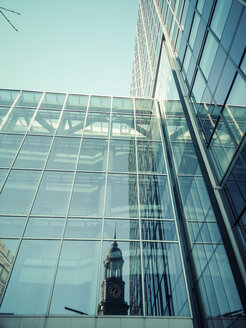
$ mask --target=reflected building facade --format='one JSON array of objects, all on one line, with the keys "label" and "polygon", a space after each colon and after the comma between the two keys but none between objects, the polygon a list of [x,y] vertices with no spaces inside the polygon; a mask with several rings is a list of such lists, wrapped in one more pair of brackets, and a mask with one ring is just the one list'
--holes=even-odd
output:
[{"label": "reflected building facade", "polygon": [[[0,303],[0,326],[76,327],[81,326],[109,328],[137,326],[149,328],[160,327],[245,328],[245,164],[245,43],[246,9],[243,0],[192,1],[140,0],[131,90],[131,98],[18,90],[0,90],[0,240],[9,257],[2,257],[1,269],[7,258],[11,259],[4,273]],[[117,225],[117,242],[112,236]],[[109,303],[114,307],[107,313],[106,308]],[[66,309],[77,309],[80,314]]]}]

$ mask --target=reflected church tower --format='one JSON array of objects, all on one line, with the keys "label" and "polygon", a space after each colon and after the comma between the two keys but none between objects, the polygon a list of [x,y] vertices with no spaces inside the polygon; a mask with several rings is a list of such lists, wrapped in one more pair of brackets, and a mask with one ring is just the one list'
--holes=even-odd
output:
[{"label": "reflected church tower", "polygon": [[127,315],[129,307],[127,303],[124,300],[124,293],[125,283],[122,279],[122,270],[124,262],[121,251],[116,241],[116,233],[115,231],[114,241],[107,253],[106,257],[104,261],[104,279],[102,283],[102,291],[101,302],[98,306],[98,315]]}]

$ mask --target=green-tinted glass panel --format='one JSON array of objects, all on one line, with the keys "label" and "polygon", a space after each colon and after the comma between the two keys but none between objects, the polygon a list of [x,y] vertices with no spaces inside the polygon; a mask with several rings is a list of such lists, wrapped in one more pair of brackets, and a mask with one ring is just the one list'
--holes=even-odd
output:
[{"label": "green-tinted glass panel", "polygon": [[29,133],[36,134],[44,134],[53,135],[58,126],[59,122],[60,112],[56,111],[48,110],[39,110],[32,123]]},{"label": "green-tinted glass panel", "polygon": [[30,217],[25,231],[25,237],[40,237],[47,238],[51,237],[55,238],[60,238],[62,235],[64,224],[64,219],[60,218],[42,218]]},{"label": "green-tinted glass panel", "polygon": [[133,140],[111,140],[110,145],[109,159],[108,168],[109,171],[122,172],[132,172],[136,171],[136,160],[135,145],[135,141]]},{"label": "green-tinted glass panel", "polygon": [[119,98],[115,97],[113,98],[112,109],[113,113],[133,113],[133,99],[129,98]]},{"label": "green-tinted glass panel", "polygon": [[34,109],[26,108],[14,108],[11,112],[2,128],[2,131],[7,132],[14,132],[25,133],[27,130],[29,126],[35,111]]},{"label": "green-tinted glass panel", "polygon": [[38,182],[40,176],[40,172],[38,171],[16,170],[12,170],[9,176],[0,195],[0,214],[24,215],[29,213],[32,202],[34,195]]},{"label": "green-tinted glass panel", "polygon": [[179,143],[173,142],[172,145],[175,162],[176,166],[177,174],[197,175],[201,175],[200,167],[197,158],[194,148],[192,143]]},{"label": "green-tinted glass panel", "polygon": [[156,114],[155,109],[155,104],[153,100],[141,99],[135,99],[135,109],[136,115],[141,114],[151,114],[155,115]]},{"label": "green-tinted glass panel", "polygon": [[112,117],[112,137],[117,137],[134,138],[136,133],[135,132],[134,124],[134,120],[133,116],[125,115],[119,115],[113,114]]},{"label": "green-tinted glass panel", "polygon": [[43,315],[46,313],[52,280],[54,275],[54,271],[58,252],[59,241],[45,240],[23,240],[19,252],[4,299],[0,312],[28,315],[42,314]]},{"label": "green-tinted glass panel", "polygon": [[44,173],[41,182],[37,195],[35,199],[34,205],[32,210],[32,214],[37,215],[64,215],[67,213],[67,209],[72,182],[73,176],[73,172],[50,172],[48,171]]},{"label": "green-tinted glass panel", "polygon": [[69,111],[64,111],[61,120],[57,133],[57,135],[77,136],[81,136],[84,128],[84,125],[85,113],[81,112]]},{"label": "green-tinted glass panel", "polygon": [[0,107],[0,125],[2,124],[10,109],[9,107]]},{"label": "green-tinted glass panel", "polygon": [[23,136],[21,135],[16,135],[0,134],[0,166],[9,167],[11,164],[17,152],[23,138]]},{"label": "green-tinted glass panel", "polygon": [[0,188],[2,187],[2,183],[3,184],[8,172],[8,169],[0,169]]},{"label": "green-tinted glass panel", "polygon": [[87,119],[86,120],[84,133],[85,135],[98,136],[108,136],[109,130],[109,115],[102,114],[98,113],[88,113]]},{"label": "green-tinted glass panel", "polygon": [[95,315],[95,312],[97,303],[97,288],[100,242],[92,241],[64,241],[61,252],[52,300],[50,312],[52,314],[77,315],[76,313],[66,310],[65,307],[69,307],[83,312],[87,315]]},{"label": "green-tinted glass panel", "polygon": [[135,219],[129,220],[123,220],[105,219],[104,222],[104,239],[112,239],[114,236],[114,232],[116,229],[116,236],[117,240],[122,239],[139,239],[139,220],[133,220]]},{"label": "green-tinted glass panel", "polygon": [[10,90],[0,90],[0,105],[4,105],[11,106],[15,100],[19,92],[20,91]]},{"label": "green-tinted glass panel", "polygon": [[91,96],[89,108],[89,111],[96,111],[105,112],[109,113],[110,112],[111,104],[111,98],[109,97],[95,96]]},{"label": "green-tinted glass panel", "polygon": [[171,241],[177,241],[177,235],[176,231],[175,222],[174,221],[170,221],[164,220],[166,221],[158,220],[141,220],[142,238],[144,240],[150,240]]},{"label": "green-tinted glass panel", "polygon": [[70,205],[69,215],[74,216],[72,215],[79,216],[90,216],[101,217],[103,214],[104,201],[105,181],[105,174],[97,173],[77,173],[76,175],[73,192]]},{"label": "green-tinted glass panel", "polygon": [[78,110],[84,110],[84,112],[87,108],[88,103],[88,99],[89,97],[85,95],[79,95],[69,94],[68,97],[65,107],[65,109]]},{"label": "green-tinted glass panel", "polygon": [[136,119],[136,134],[137,138],[141,139],[154,140],[160,140],[160,136],[159,123],[157,117],[153,116],[137,116]]},{"label": "green-tinted glass panel", "polygon": [[20,237],[23,231],[25,222],[26,221],[26,217],[20,217],[4,216],[0,216],[0,237]]},{"label": "green-tinted glass panel", "polygon": [[128,175],[112,174],[108,176],[108,180],[106,202],[106,212],[105,216],[112,217],[119,217],[134,218],[138,217],[138,209],[137,186],[137,179],[136,175]]},{"label": "green-tinted glass panel", "polygon": [[65,99],[66,95],[65,94],[61,94],[51,93],[46,92],[44,97],[40,106],[40,108],[48,108],[61,109],[63,106]]},{"label": "green-tinted glass panel", "polygon": [[22,92],[16,103],[16,106],[32,107],[36,107],[38,104],[41,98],[42,94],[41,92],[36,92],[22,91]]},{"label": "green-tinted glass panel", "polygon": [[138,140],[137,144],[138,162],[138,170],[141,172],[166,173],[163,151],[161,143],[152,142],[140,141]]},{"label": "green-tinted glass panel", "polygon": [[87,219],[69,218],[67,221],[65,233],[65,238],[101,238],[102,226],[102,219],[95,219],[91,218]]},{"label": "green-tinted glass panel", "polygon": [[51,137],[41,136],[26,136],[25,140],[21,148],[15,161],[14,166],[16,168],[43,168],[50,145],[52,139]]},{"label": "green-tinted glass panel", "polygon": [[209,33],[207,37],[200,63],[200,67],[201,67],[204,74],[207,79],[208,79],[211,68],[217,51],[218,45],[217,41],[216,41],[212,35],[212,34]]},{"label": "green-tinted glass panel", "polygon": [[172,142],[173,141],[187,141],[191,140],[191,136],[185,118],[168,118],[167,121],[167,127],[169,136]]},{"label": "green-tinted glass panel", "polygon": [[222,0],[218,0],[213,14],[211,25],[211,27],[219,39],[221,38],[222,34],[228,15],[232,2],[232,0],[228,0],[226,1]]},{"label": "green-tinted glass panel", "polygon": [[47,163],[46,168],[51,169],[61,169],[66,170],[70,169],[70,170],[74,169],[77,161],[79,145],[80,145],[80,140],[81,139],[77,138],[56,137],[54,140],[49,156]]},{"label": "green-tinted glass panel", "polygon": [[78,165],[77,169],[81,170],[98,171],[105,171],[106,169],[107,154],[108,148],[108,140],[106,139],[90,139],[84,138],[82,142],[81,150],[80,152]]}]

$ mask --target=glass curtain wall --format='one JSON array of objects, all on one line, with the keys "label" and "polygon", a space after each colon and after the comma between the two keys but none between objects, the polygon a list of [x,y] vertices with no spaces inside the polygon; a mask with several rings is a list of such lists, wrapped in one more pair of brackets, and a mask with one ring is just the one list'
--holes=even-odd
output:
[{"label": "glass curtain wall", "polygon": [[128,306],[127,315],[168,316],[191,316],[188,296],[172,195],[166,165],[165,152],[158,114],[153,100],[143,99],[109,97],[1,90],[0,111],[2,119],[0,134],[1,149],[0,168],[0,188],[1,302],[1,313],[21,315],[76,315],[65,307],[78,310],[85,315],[97,315],[97,309],[104,291],[102,286],[105,274],[104,261],[112,244],[117,241],[123,260],[124,301]]}]

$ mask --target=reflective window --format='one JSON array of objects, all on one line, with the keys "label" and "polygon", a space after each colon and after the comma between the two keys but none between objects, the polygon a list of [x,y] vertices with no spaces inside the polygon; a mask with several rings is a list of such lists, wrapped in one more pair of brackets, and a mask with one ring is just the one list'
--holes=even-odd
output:
[{"label": "reflective window", "polygon": [[129,220],[123,220],[105,219],[104,222],[104,239],[112,239],[114,236],[114,231],[116,231],[116,238],[117,240],[122,239],[138,239],[140,238],[139,233],[139,220],[133,220],[135,219]]},{"label": "reflective window", "polygon": [[64,219],[60,218],[44,218],[30,217],[25,231],[25,237],[41,237],[45,238],[54,237],[60,238],[62,234],[64,225]]},{"label": "reflective window", "polygon": [[135,141],[133,140],[111,140],[110,145],[109,159],[108,168],[109,171],[124,172],[132,172],[136,171],[136,160],[135,145]]},{"label": "reflective window", "polygon": [[5,214],[16,214],[20,215],[24,214],[24,215],[29,213],[32,202],[34,195],[40,176],[40,172],[36,171],[18,170],[12,170],[9,176],[0,195],[0,213]]},{"label": "reflective window", "polygon": [[102,219],[95,219],[91,218],[87,219],[69,218],[67,221],[65,233],[65,238],[101,238],[102,224]]},{"label": "reflective window", "polygon": [[91,96],[90,102],[89,111],[95,111],[110,112],[111,104],[111,98],[109,97],[95,96]]},{"label": "reflective window", "polygon": [[19,96],[17,103],[16,101],[16,106],[34,107],[38,107],[37,106],[41,98],[42,94],[41,92],[34,92],[26,91],[22,91],[20,97]]},{"label": "reflective window", "polygon": [[156,220],[141,220],[142,238],[144,240],[150,240],[171,241],[177,241],[177,237],[175,223],[174,221],[170,221],[164,220],[166,221]]},{"label": "reflective window", "polygon": [[204,74],[207,79],[208,79],[211,68],[217,51],[218,45],[217,41],[215,40],[213,36],[209,33],[207,37],[200,63],[200,67],[201,67]]},{"label": "reflective window", "polygon": [[222,0],[218,0],[216,4],[211,24],[211,27],[219,39],[220,39],[226,22],[228,15],[232,2],[232,0],[228,0],[226,1]]},{"label": "reflective window", "polygon": [[151,316],[190,316],[187,292],[185,285],[184,276],[182,268],[180,253],[178,244],[166,243],[149,243],[145,242],[143,245],[143,259],[145,294],[145,298],[146,306],[145,304],[146,315]]},{"label": "reflective window", "polygon": [[71,191],[71,187],[73,176],[73,172],[64,172],[44,172],[34,204],[32,211],[32,214],[41,215],[66,215],[69,197]]},{"label": "reflective window", "polygon": [[18,237],[22,234],[24,226],[26,219],[26,217],[18,217],[4,216],[0,216],[0,237]]},{"label": "reflective window", "polygon": [[102,216],[103,212],[104,202],[105,180],[105,174],[95,173],[77,173],[76,176],[69,211],[69,215],[82,216],[93,216],[98,217]]},{"label": "reflective window", "polygon": [[20,91],[10,90],[0,90],[0,105],[4,105],[11,106],[16,98],[19,92]]},{"label": "reflective window", "polygon": [[67,100],[65,107],[65,109],[76,110],[86,110],[87,108],[88,102],[88,98],[90,98],[86,95],[81,95],[69,94]]},{"label": "reflective window", "polygon": [[113,97],[113,101],[112,108],[113,113],[133,113],[133,99],[129,98],[121,98]]},{"label": "reflective window", "polygon": [[109,130],[109,116],[104,114],[94,113],[88,113],[87,119],[86,120],[84,134],[88,135],[97,136],[108,136]]},{"label": "reflective window", "polygon": [[0,107],[0,125],[2,124],[10,109],[9,107]]},{"label": "reflective window", "polygon": [[167,118],[167,127],[170,139],[172,140],[170,141],[187,141],[191,140],[191,136],[185,118]]},{"label": "reflective window", "polygon": [[9,116],[2,129],[2,131],[9,132],[14,132],[25,133],[27,130],[30,124],[32,118],[35,112],[35,110],[34,109],[26,108],[14,108],[11,112]]},{"label": "reflective window", "polygon": [[[5,288],[11,271],[13,262],[17,247],[18,243],[18,240],[10,239],[1,239],[0,242],[0,279],[1,283],[0,294],[0,300],[1,300]],[[1,308],[0,313],[4,312]]]},{"label": "reflective window", "polygon": [[102,171],[106,170],[107,153],[108,149],[108,140],[106,139],[92,139],[84,138],[82,142],[82,144],[80,152],[78,165],[77,169],[81,170],[98,171]]},{"label": "reflective window", "polygon": [[64,111],[61,120],[57,133],[57,135],[76,136],[81,136],[84,128],[84,124],[85,114],[86,113],[69,111]]},{"label": "reflective window", "polygon": [[200,22],[200,18],[198,14],[196,12],[194,18],[192,25],[192,27],[189,38],[189,43],[192,49],[194,46],[194,45],[198,29],[199,24]]},{"label": "reflective window", "polygon": [[140,175],[139,178],[140,207],[141,218],[164,218],[168,219],[173,217],[171,202],[170,195],[167,178],[166,176],[143,175]]},{"label": "reflective window", "polygon": [[136,175],[128,175],[112,174],[108,176],[107,192],[106,201],[106,211],[105,216],[112,217],[127,217],[125,218],[134,217],[138,217],[138,212],[137,189],[137,179]]},{"label": "reflective window", "polygon": [[[120,275],[122,282],[120,281],[114,282],[115,275],[114,268],[106,267],[104,262],[113,246],[113,241],[109,242],[103,242],[101,270],[101,289],[98,310],[100,309],[100,305],[104,301],[106,292],[105,288],[109,288],[109,300],[115,302],[119,299],[121,302],[121,311],[126,315],[143,315],[142,294],[141,264],[140,261],[140,247],[139,242],[117,242],[117,246],[124,262],[122,264]],[[115,285],[110,288],[110,282],[112,285],[112,281]]]},{"label": "reflective window", "polygon": [[41,169],[44,165],[48,151],[49,151],[50,144],[52,139],[51,137],[41,136],[26,136],[26,137],[18,155],[15,161],[14,166],[16,168],[39,168]]},{"label": "reflective window", "polygon": [[0,187],[1,189],[2,185],[4,182],[8,172],[8,169],[0,169]]},{"label": "reflective window", "polygon": [[137,116],[136,119],[136,124],[137,138],[141,138],[151,140],[160,140],[160,134],[159,127],[159,123],[157,118],[152,116]]},{"label": "reflective window", "polygon": [[78,155],[78,151],[80,143],[80,139],[76,138],[56,137],[53,143],[49,156],[46,168],[51,169],[74,169],[77,159]]},{"label": "reflective window", "polygon": [[44,97],[40,106],[40,108],[48,108],[61,109],[63,106],[65,99],[66,95],[64,94],[59,94],[46,92]]},{"label": "reflective window", "polygon": [[179,143],[173,142],[172,145],[175,161],[176,166],[177,174],[184,174],[193,175],[197,174],[201,175],[201,173],[199,165],[195,151],[192,143]]},{"label": "reflective window", "polygon": [[23,136],[19,135],[12,135],[4,134],[0,134],[0,166],[7,167],[9,167],[11,164],[16,155],[16,153],[20,145],[23,138]]},{"label": "reflective window", "polygon": [[164,157],[161,143],[152,142],[140,141],[138,140],[137,144],[138,158],[138,170],[141,172],[149,172],[164,173],[166,172],[164,160]]},{"label": "reflective window", "polygon": [[23,240],[19,252],[4,299],[2,304],[1,311],[7,313],[11,313],[25,315],[46,314],[51,285],[54,273],[59,243],[58,241],[44,240]]},{"label": "reflective window", "polygon": [[39,110],[32,123],[29,133],[42,134],[49,134],[53,135],[58,126],[59,122],[60,112],[56,111],[46,110]]},{"label": "reflective window", "polygon": [[147,114],[154,115],[156,114],[155,109],[155,105],[153,100],[139,99],[135,99],[135,109],[136,115],[143,114]]},{"label": "reflective window", "polygon": [[135,135],[134,120],[133,116],[125,115],[119,115],[113,114],[112,117],[112,132],[111,132],[113,137],[123,137],[130,138],[128,137],[134,138]]},{"label": "reflective window", "polygon": [[65,307],[73,308],[82,312],[86,315],[95,315],[97,288],[97,278],[99,258],[99,250],[100,242],[92,241],[64,241],[63,244],[55,283],[54,292],[51,305],[50,314],[76,315],[75,313],[65,309]]}]

